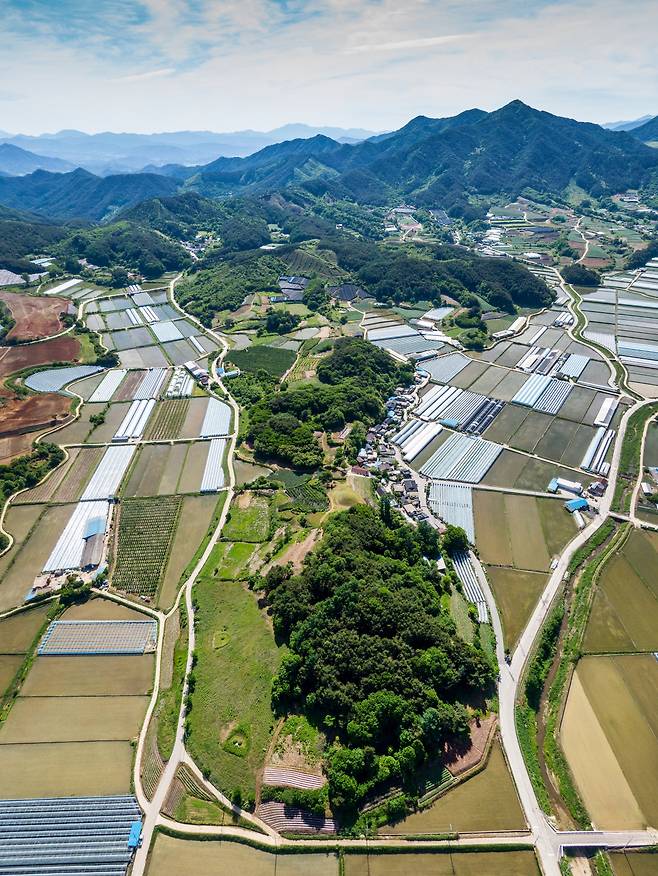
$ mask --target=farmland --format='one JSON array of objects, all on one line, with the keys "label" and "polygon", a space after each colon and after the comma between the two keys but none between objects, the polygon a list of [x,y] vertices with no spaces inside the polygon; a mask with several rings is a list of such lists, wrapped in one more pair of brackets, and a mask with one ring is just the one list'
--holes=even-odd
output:
[{"label": "farmland", "polygon": [[195,842],[159,834],[154,847],[147,872],[148,876],[177,876],[184,871],[192,872],[197,876],[223,876],[223,874],[244,873],[250,876],[304,876],[311,872],[317,876],[338,876],[338,859],[334,852],[311,854],[277,855],[232,842]]},{"label": "farmland", "polygon": [[397,835],[418,834],[444,834],[452,832],[474,832],[490,830],[520,830],[524,828],[524,818],[513,782],[506,764],[499,741],[494,740],[485,768],[448,791],[429,807],[411,815],[396,824],[383,828],[381,833]]},{"label": "farmland", "polygon": [[589,656],[581,660],[573,677],[561,729],[561,741],[575,779],[595,824],[598,828],[639,828],[655,823],[658,818],[658,789],[654,780],[658,766],[658,666],[653,655]]},{"label": "farmland", "polygon": [[168,440],[178,438],[186,416],[189,403],[188,399],[173,399],[162,402],[151,422],[146,433],[147,438],[153,440]]},{"label": "farmland", "polygon": [[178,496],[168,496],[156,500],[140,499],[127,500],[122,503],[120,512],[116,561],[112,576],[112,586],[131,594],[153,598],[156,594],[165,571],[183,499]]},{"label": "farmland", "polygon": [[222,537],[227,541],[246,542],[261,542],[267,539],[271,523],[271,513],[268,498],[254,493],[246,492],[239,495],[232,505],[228,519],[222,533]]},{"label": "farmland", "polygon": [[613,556],[606,565],[599,579],[584,639],[583,648],[587,653],[653,651],[658,649],[658,593],[656,573],[658,569],[658,535],[633,529],[620,551]]},{"label": "farmland", "polygon": [[8,291],[0,291],[0,299],[9,309],[14,320],[15,324],[7,335],[7,339],[26,341],[40,339],[58,333],[63,328],[59,316],[67,310],[69,303],[66,299],[54,297],[40,297]]},{"label": "farmland", "polygon": [[80,344],[77,339],[69,336],[65,336],[48,340],[36,344],[0,348],[0,378],[18,371],[40,365],[49,364],[53,362],[69,362],[77,359],[80,354]]},{"label": "farmland", "polygon": [[236,581],[220,582],[213,578],[202,578],[193,590],[198,603],[196,651],[198,660],[195,670],[195,683],[188,720],[189,750],[199,767],[208,773],[212,782],[230,796],[235,788],[240,788],[244,799],[254,798],[257,772],[262,768],[274,721],[271,706],[271,685],[273,676],[279,666],[281,653],[253,594]]},{"label": "farmland", "polygon": [[248,350],[232,350],[229,355],[230,361],[241,370],[249,372],[255,372],[262,369],[275,377],[281,377],[291,366],[295,360],[296,353],[290,350],[264,345],[250,347]]},{"label": "farmland", "polygon": [[[5,721],[0,727],[0,794],[3,798],[125,793],[129,789],[132,758],[131,741],[139,731],[148,700],[146,695],[152,685],[153,655],[117,657],[36,657]],[[96,598],[63,614],[64,619],[140,618],[144,616]],[[9,621],[12,645],[24,647],[29,635],[34,635],[36,624],[44,619],[44,608],[17,615]]]}]

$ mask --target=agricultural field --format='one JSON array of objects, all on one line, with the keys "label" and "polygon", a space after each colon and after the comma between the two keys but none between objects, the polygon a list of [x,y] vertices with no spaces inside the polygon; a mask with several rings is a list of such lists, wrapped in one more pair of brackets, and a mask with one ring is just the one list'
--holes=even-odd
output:
[{"label": "agricultural field", "polygon": [[572,678],[560,731],[561,742],[576,783],[595,826],[600,829],[613,828],[621,829],[641,828],[658,823],[658,786],[654,778],[658,772],[658,663],[653,654],[631,655],[589,656],[581,659]]},{"label": "agricultural field", "polygon": [[219,541],[215,546],[204,569],[204,574],[220,580],[238,580],[246,577],[248,572],[247,565],[256,549],[254,544]]},{"label": "agricultural field", "polygon": [[[147,706],[154,665],[153,654],[144,656],[36,657],[6,720],[0,727],[0,798],[17,798],[125,793],[129,792],[132,757],[131,741],[138,734]],[[80,619],[143,618],[140,614],[102,599],[94,599],[66,611],[62,617],[67,620]],[[31,643],[45,619],[46,606],[12,617],[9,630],[14,646]]]},{"label": "agricultural field", "polygon": [[475,852],[467,850],[456,852],[439,851],[435,853],[418,851],[414,853],[402,854],[346,854],[345,859],[345,876],[407,876],[412,873],[416,876],[489,876],[495,874],[505,874],[505,876],[539,876],[540,872],[534,851],[530,849],[526,851]]},{"label": "agricultural field", "polygon": [[486,575],[491,585],[501,618],[505,647],[512,651],[529,620],[536,605],[546,585],[548,577],[545,573],[521,570],[505,566],[486,566]]},{"label": "agricultural field", "polygon": [[182,496],[169,496],[156,499],[127,499],[120,505],[116,559],[111,578],[112,587],[142,597],[155,597],[162,580],[169,557],[182,503]]},{"label": "agricultural field", "polygon": [[181,429],[185,420],[189,403],[189,399],[170,399],[160,403],[154,417],[152,417],[144,437],[150,440],[169,440],[178,438]]},{"label": "agricultural field", "polygon": [[195,761],[215,785],[230,795],[237,788],[241,788],[244,800],[254,796],[257,774],[263,765],[274,722],[271,706],[271,681],[279,666],[282,652],[276,645],[267,621],[258,606],[255,596],[238,581],[219,582],[213,578],[201,578],[193,591],[198,604],[196,650],[198,660],[195,670],[195,683],[188,720],[189,729],[188,748]]},{"label": "agricultural field", "polygon": [[293,510],[298,511],[312,513],[326,510],[328,506],[327,492],[325,487],[318,483],[307,480],[297,485],[288,487],[285,492],[289,495],[293,502]]},{"label": "agricultural field", "polygon": [[268,538],[271,522],[270,504],[268,498],[251,492],[244,492],[237,496],[234,500],[226,523],[222,532],[222,537],[225,541],[240,542],[263,542]]},{"label": "agricultural field", "polygon": [[219,496],[212,494],[200,496],[183,496],[181,511],[171,547],[170,555],[158,597],[158,604],[165,609],[173,603],[180,579],[214,529],[226,499],[226,493],[220,493]]},{"label": "agricultural field", "polygon": [[658,534],[632,529],[621,549],[610,558],[600,574],[583,642],[583,651],[592,653],[658,651]]},{"label": "agricultural field", "polygon": [[493,742],[485,768],[449,790],[429,807],[413,814],[393,825],[383,827],[379,833],[397,835],[422,834],[441,834],[453,832],[524,830],[525,821],[516,790],[503,754],[500,743],[497,739]]},{"label": "agricultural field", "polygon": [[126,498],[155,496],[160,495],[171,495],[177,492],[178,483],[185,459],[190,446],[186,444],[162,444],[160,445],[142,445],[139,450],[122,493]]},{"label": "agricultural field", "polygon": [[294,351],[271,346],[261,345],[251,347],[247,350],[233,350],[227,355],[230,362],[242,370],[249,372],[255,372],[261,369],[265,370],[273,376],[280,378],[294,363],[296,356]]},{"label": "agricultural field", "polygon": [[614,851],[609,853],[609,857],[613,868],[614,876],[658,876],[658,855],[655,851],[633,850],[627,851]]},{"label": "agricultural field", "polygon": [[244,873],[250,876],[307,876],[310,872],[317,876],[338,876],[338,859],[335,852],[308,854],[277,855],[231,841],[203,842],[174,838],[161,833],[157,837],[151,854],[147,870],[147,876],[178,876],[183,872],[190,872],[197,876],[224,876],[228,874]]},{"label": "agricultural field", "polygon": [[560,500],[480,490],[473,490],[476,543],[482,561],[487,565],[508,566],[529,571],[544,572],[548,570],[552,559],[576,533],[576,526]]},{"label": "agricultural field", "polygon": [[25,596],[37,575],[41,572],[42,568],[66,524],[73,510],[74,505],[63,505],[59,506],[38,506],[43,512],[32,528],[29,535],[20,546],[11,549],[2,559],[0,583],[0,611],[22,604]]},{"label": "agricultural field", "polygon": [[75,338],[67,335],[35,344],[6,347],[0,347],[0,378],[26,368],[58,362],[68,362],[76,360],[79,356],[81,349],[79,341]]},{"label": "agricultural field", "polygon": [[31,649],[42,629],[47,622],[51,606],[43,605],[35,608],[18,613],[8,618],[0,620],[0,703],[6,691],[10,686],[16,674],[26,658],[27,652]]},{"label": "agricultural field", "polygon": [[54,297],[41,297],[9,291],[0,291],[0,299],[8,308],[14,320],[15,324],[7,335],[7,339],[25,341],[40,339],[57,333],[62,330],[60,315],[67,310],[69,303],[67,299]]}]

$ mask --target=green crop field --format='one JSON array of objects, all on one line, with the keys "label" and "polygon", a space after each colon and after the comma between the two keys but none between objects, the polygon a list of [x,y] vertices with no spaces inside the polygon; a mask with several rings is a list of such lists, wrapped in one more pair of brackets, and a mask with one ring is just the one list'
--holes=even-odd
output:
[{"label": "green crop field", "polygon": [[178,438],[186,416],[189,405],[189,399],[173,399],[164,401],[160,404],[156,415],[148,429],[146,437],[152,440],[168,440]]},{"label": "green crop field", "polygon": [[328,509],[328,500],[326,491],[320,484],[306,482],[295,486],[288,487],[286,491],[293,500],[295,510],[312,513]]},{"label": "green crop field", "polygon": [[256,546],[252,543],[232,543],[221,541],[215,545],[202,574],[223,580],[234,580],[246,577],[247,564],[254,552]]},{"label": "green crop field", "polygon": [[246,350],[235,350],[230,352],[229,356],[230,362],[242,370],[248,372],[255,372],[262,369],[276,377],[280,377],[288,370],[295,360],[295,351],[264,345],[262,346],[253,346]]},{"label": "green crop field", "polygon": [[182,502],[182,496],[168,496],[154,499],[128,499],[121,504],[116,562],[112,577],[112,585],[118,589],[141,596],[155,597],[166,568]]}]

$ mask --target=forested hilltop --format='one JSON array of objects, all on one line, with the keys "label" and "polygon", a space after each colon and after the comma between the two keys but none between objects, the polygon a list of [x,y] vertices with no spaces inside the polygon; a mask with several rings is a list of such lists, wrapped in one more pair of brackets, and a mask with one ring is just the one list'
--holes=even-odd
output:
[{"label": "forested hilltop", "polygon": [[476,636],[472,645],[460,638],[450,614],[441,608],[441,595],[450,592],[450,576],[440,574],[435,563],[441,552],[437,533],[424,523],[415,528],[406,524],[384,504],[380,511],[363,504],[328,519],[320,546],[307,557],[302,573],[293,576],[290,567],[274,567],[260,582],[271,608],[276,635],[290,647],[274,682],[273,699],[277,712],[300,711],[329,739],[325,760],[331,808],[348,825],[368,797],[401,786],[413,797],[417,771],[431,760],[441,757],[445,744],[467,741],[469,714],[465,706],[490,692],[495,673]]}]

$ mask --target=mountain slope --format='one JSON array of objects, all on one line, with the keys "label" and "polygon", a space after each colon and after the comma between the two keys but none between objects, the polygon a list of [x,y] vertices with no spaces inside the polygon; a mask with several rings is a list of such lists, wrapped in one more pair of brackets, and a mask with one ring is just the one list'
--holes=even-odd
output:
[{"label": "mountain slope", "polygon": [[658,141],[658,115],[648,121],[644,124],[636,128],[631,131],[632,136],[645,143]]},{"label": "mountain slope", "polygon": [[232,191],[268,191],[297,182],[318,194],[324,191],[370,203],[384,203],[394,197],[409,197],[424,205],[464,205],[469,195],[516,195],[527,188],[559,195],[573,181],[595,196],[645,184],[658,169],[658,155],[628,134],[606,131],[597,125],[582,123],[535,110],[516,100],[496,112],[469,111],[451,119],[432,120],[421,116],[391,135],[384,135],[356,145],[342,145],[323,137],[280,144],[243,159],[221,159],[203,168],[187,181],[189,185],[208,195]]},{"label": "mountain slope", "polygon": [[0,204],[20,210],[29,210],[53,219],[64,220],[75,218],[99,221],[112,215],[120,209],[153,197],[172,194],[177,190],[177,183],[167,178],[152,174],[119,175],[101,178],[79,168],[71,173],[55,174],[40,170],[26,176],[0,178]]},{"label": "mountain slope", "polygon": [[46,156],[41,156],[8,143],[1,143],[0,148],[0,172],[10,175],[19,175],[28,174],[40,169],[55,172],[67,172],[73,170],[74,166],[63,160]]}]

